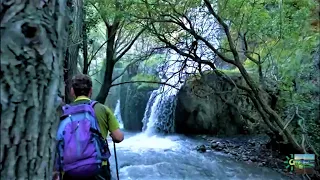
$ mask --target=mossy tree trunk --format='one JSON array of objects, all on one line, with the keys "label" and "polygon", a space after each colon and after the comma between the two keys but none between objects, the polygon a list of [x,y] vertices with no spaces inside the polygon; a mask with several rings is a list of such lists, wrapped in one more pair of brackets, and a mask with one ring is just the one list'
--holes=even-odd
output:
[{"label": "mossy tree trunk", "polygon": [[68,44],[67,55],[66,53],[67,58],[66,63],[67,73],[65,81],[66,85],[66,103],[72,102],[73,98],[70,94],[71,82],[72,77],[78,73],[79,71],[77,66],[79,54],[79,49],[82,43],[82,38],[81,40],[83,25],[83,0],[72,0],[72,8],[73,6],[71,13],[73,23],[70,27],[69,32]]},{"label": "mossy tree trunk", "polygon": [[55,145],[55,135],[57,126],[59,122],[58,113],[57,109],[61,101],[60,96],[63,96],[63,78],[62,65],[64,57],[64,44],[66,40],[66,31],[65,24],[67,23],[66,14],[68,11],[65,0],[49,1],[11,1],[3,0],[1,4],[1,83],[1,150],[0,163],[1,179],[10,180],[20,179],[37,180],[52,179],[52,173],[54,161]]}]

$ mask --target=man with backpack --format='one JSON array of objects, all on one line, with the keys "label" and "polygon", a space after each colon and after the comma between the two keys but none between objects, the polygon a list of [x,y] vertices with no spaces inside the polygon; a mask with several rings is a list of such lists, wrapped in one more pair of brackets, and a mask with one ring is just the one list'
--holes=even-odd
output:
[{"label": "man with backpack", "polygon": [[106,139],[109,131],[114,142],[118,143],[124,140],[124,136],[119,128],[119,124],[111,110],[104,105],[90,99],[92,92],[92,82],[89,76],[80,74],[73,77],[72,82],[71,94],[76,98],[74,102],[66,105],[62,107],[63,112],[57,133],[57,148],[56,169],[59,173],[59,179],[66,180],[94,180],[96,179],[107,180],[111,179],[110,165],[108,160],[111,155]]}]

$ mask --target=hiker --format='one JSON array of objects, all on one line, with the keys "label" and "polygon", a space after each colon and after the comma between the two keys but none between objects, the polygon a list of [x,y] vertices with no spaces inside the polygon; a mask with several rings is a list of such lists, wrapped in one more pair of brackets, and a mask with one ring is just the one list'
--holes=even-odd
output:
[{"label": "hiker", "polygon": [[75,97],[75,101],[73,103],[63,106],[63,112],[57,133],[57,156],[56,160],[55,173],[59,173],[59,179],[56,174],[54,175],[56,179],[69,180],[73,179],[76,180],[92,180],[96,179],[107,180],[111,179],[110,165],[108,160],[111,155],[106,139],[109,131],[113,141],[116,143],[120,143],[125,138],[119,128],[119,124],[111,110],[104,105],[90,99],[92,92],[92,82],[89,76],[81,74],[72,77],[71,95]]}]

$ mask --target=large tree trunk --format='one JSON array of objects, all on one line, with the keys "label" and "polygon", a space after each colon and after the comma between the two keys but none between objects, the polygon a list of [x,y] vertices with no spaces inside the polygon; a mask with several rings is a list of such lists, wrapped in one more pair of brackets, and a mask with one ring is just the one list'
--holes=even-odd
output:
[{"label": "large tree trunk", "polygon": [[78,73],[77,62],[78,64],[79,50],[82,39],[81,40],[83,22],[82,24],[83,4],[83,0],[72,0],[73,7],[72,14],[72,18],[73,22],[71,27],[70,30],[68,44],[68,52],[67,57],[68,55],[67,67],[67,71],[66,88],[66,102],[68,103],[73,100],[73,98],[70,94],[71,82],[72,77]]},{"label": "large tree trunk", "polygon": [[49,1],[7,1],[1,1],[0,11],[1,29],[1,146],[0,167],[1,175],[1,179],[6,180],[24,179],[33,180],[52,179],[53,161],[55,150],[55,134],[59,121],[57,109],[63,93],[62,69],[64,46],[66,34],[65,26],[66,22],[65,16],[68,11],[65,0]]},{"label": "large tree trunk", "polygon": [[102,84],[99,92],[96,98],[97,101],[103,104],[105,103],[107,97],[112,84],[112,76],[115,63],[114,61],[115,55],[116,57],[115,51],[116,31],[118,30],[119,24],[120,23],[115,23],[114,25],[110,26],[107,30],[108,40],[106,52],[106,66],[103,83]]}]

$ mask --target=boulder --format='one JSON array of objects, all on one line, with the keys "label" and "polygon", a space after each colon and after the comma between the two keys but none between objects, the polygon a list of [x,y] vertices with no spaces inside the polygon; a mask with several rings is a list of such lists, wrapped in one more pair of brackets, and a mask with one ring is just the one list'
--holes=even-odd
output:
[{"label": "boulder", "polygon": [[204,146],[206,145],[201,145],[196,147],[197,151],[202,153],[207,151],[206,147]]},{"label": "boulder", "polygon": [[[259,117],[259,116],[252,104],[250,99],[243,95],[243,93],[232,85],[213,73],[208,73],[203,76],[196,78],[189,78],[177,94],[177,104],[175,112],[175,130],[177,133],[190,134],[202,134],[225,135],[234,135],[247,133],[246,119],[243,118],[240,112],[245,112],[253,117]],[[232,80],[240,84],[245,85],[245,83],[240,74],[232,76]]]}]

